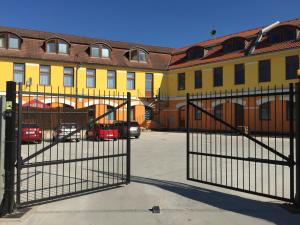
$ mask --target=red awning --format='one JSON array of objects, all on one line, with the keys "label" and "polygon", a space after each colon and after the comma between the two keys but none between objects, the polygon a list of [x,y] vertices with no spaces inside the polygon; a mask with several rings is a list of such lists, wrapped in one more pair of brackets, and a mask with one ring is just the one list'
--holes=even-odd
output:
[{"label": "red awning", "polygon": [[36,99],[35,99],[33,100],[32,100],[22,105],[22,107],[26,107],[39,108],[50,108],[50,106]]}]

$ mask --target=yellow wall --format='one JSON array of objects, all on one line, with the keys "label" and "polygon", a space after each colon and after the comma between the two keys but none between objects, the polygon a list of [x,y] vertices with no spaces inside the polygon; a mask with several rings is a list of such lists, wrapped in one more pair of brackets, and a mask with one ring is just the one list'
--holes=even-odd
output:
[{"label": "yellow wall", "polygon": [[[183,96],[187,93],[218,91],[231,90],[238,90],[251,88],[270,87],[285,85],[286,87],[290,82],[294,82],[297,80],[285,80],[285,56],[299,55],[299,49],[288,50],[269,53],[254,56],[250,56],[237,59],[197,66],[167,71],[147,71],[141,70],[115,67],[93,66],[83,66],[78,69],[78,92],[86,94],[99,94],[99,89],[101,94],[107,94],[116,95],[118,91],[121,94],[130,91],[133,97],[145,97],[145,73],[154,73],[154,95],[158,95],[160,89],[163,96]],[[51,65],[51,78],[52,92],[57,92],[58,86],[60,92],[75,93],[76,81],[76,65],[40,61],[8,59],[0,59],[0,91],[5,91],[6,81],[13,79],[13,62],[20,63],[25,63],[25,81],[31,76],[32,80],[31,92],[36,90],[50,92],[51,90],[50,86],[39,86],[39,65]],[[258,61],[266,59],[271,59],[271,82],[258,83]],[[245,63],[245,84],[239,85],[234,85],[234,64]],[[64,66],[69,67],[74,67],[74,88],[63,88],[63,70]],[[213,87],[213,68],[223,66],[223,86],[219,87]],[[96,69],[96,88],[86,88],[86,68]],[[107,70],[115,70],[117,75],[117,89],[107,89]],[[185,90],[177,91],[177,74],[183,72],[186,74],[186,86]],[[136,77],[135,90],[127,90],[127,71],[134,72]],[[202,69],[202,88],[194,90],[194,71]],[[29,87],[23,87],[29,91]]]},{"label": "yellow wall", "polygon": [[[286,80],[285,75],[285,56],[300,55],[299,49],[292,49],[294,50],[289,50],[278,52],[262,54],[263,55],[250,56],[237,59],[203,65],[180,69],[172,70],[167,74],[168,94],[170,96],[183,96],[187,93],[206,92],[214,91],[237,90],[252,88],[265,88],[269,86],[273,88],[274,86],[281,87],[281,85],[288,86],[289,83],[298,81],[296,79],[290,80]],[[260,83],[258,80],[258,61],[267,59],[271,59],[271,82],[266,82]],[[245,63],[245,84],[239,85],[234,85],[234,64]],[[223,66],[223,86],[219,87],[213,87],[213,68]],[[194,89],[194,72],[197,70],[202,70],[202,88],[198,89]],[[185,78],[186,80],[185,84],[186,86],[185,90],[177,90],[177,74],[182,72],[186,74]]]},{"label": "yellow wall", "polygon": [[[159,71],[144,71],[133,69],[110,67],[81,66],[78,70],[78,92],[86,94],[100,94],[98,93],[109,95],[107,94],[116,95],[118,92],[126,95],[126,92],[130,91],[133,97],[145,97],[145,73],[153,73],[154,85],[153,90],[155,95],[157,95],[163,79],[163,72]],[[36,90],[50,92],[57,92],[59,87],[59,92],[64,93],[75,93],[76,81],[76,65],[53,63],[41,61],[26,61],[6,59],[0,59],[0,91],[5,91],[6,81],[13,80],[13,62],[18,63],[25,63],[25,81],[32,77],[32,85],[29,87],[24,86],[23,89],[34,91]],[[51,65],[51,84],[52,90],[50,86],[39,86],[39,65]],[[64,67],[74,67],[74,87],[70,87],[64,88],[63,83],[63,77]],[[96,88],[86,88],[86,68],[92,69],[96,69]],[[107,89],[107,70],[115,70],[117,79],[117,89]],[[127,72],[135,72],[135,90],[127,90]]]}]

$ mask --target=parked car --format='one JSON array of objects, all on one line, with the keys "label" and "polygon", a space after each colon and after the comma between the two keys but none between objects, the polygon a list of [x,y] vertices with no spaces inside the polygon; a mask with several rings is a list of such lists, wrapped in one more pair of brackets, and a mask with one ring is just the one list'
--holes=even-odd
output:
[{"label": "parked car", "polygon": [[[119,134],[120,138],[127,138],[127,122],[125,121],[117,121],[113,124],[118,128],[119,131]],[[134,121],[131,121],[130,124],[130,131],[129,136],[132,137],[139,138],[141,133],[141,130],[139,125],[138,122]]]},{"label": "parked car", "polygon": [[106,139],[111,139],[116,140],[119,138],[119,134],[118,127],[117,129],[114,125],[106,124],[96,124],[88,130],[87,129],[86,136],[87,140],[94,140],[98,141]]},{"label": "parked car", "polygon": [[63,137],[68,135],[71,134],[69,133],[76,132],[63,140],[65,141],[74,141],[79,142],[81,136],[80,131],[79,131],[75,132],[79,127],[78,124],[74,123],[61,123],[54,129],[53,134],[53,141],[59,140],[63,138]]},{"label": "parked car", "polygon": [[21,129],[21,138],[22,142],[30,142],[41,143],[42,141],[42,129],[36,124],[22,124]]}]

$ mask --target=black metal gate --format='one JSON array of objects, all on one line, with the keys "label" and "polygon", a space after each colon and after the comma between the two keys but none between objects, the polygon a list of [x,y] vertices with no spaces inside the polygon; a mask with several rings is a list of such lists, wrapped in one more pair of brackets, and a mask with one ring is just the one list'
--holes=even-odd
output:
[{"label": "black metal gate", "polygon": [[[123,120],[129,134],[131,97],[129,92],[125,95],[105,93],[74,93],[66,88],[60,91],[40,91],[38,86],[36,91],[29,89],[23,90],[21,85],[17,92],[18,105],[17,110],[17,153],[16,176],[16,205],[20,207],[55,200],[88,192],[112,188],[130,182],[130,137],[122,139],[117,136],[118,128],[113,126],[114,120]],[[42,123],[41,120],[51,120],[50,122]],[[72,107],[65,110],[67,104]],[[40,124],[48,124],[42,128]],[[84,108],[88,110],[79,110]]]},{"label": "black metal gate", "polygon": [[288,88],[280,87],[261,89],[234,91],[218,93],[217,92],[204,94],[192,95],[187,94],[186,130],[187,138],[187,179],[189,180],[272,198],[290,202],[294,202],[295,196],[294,190],[295,182],[294,170],[295,160],[294,153],[295,121],[294,87],[292,83]]}]

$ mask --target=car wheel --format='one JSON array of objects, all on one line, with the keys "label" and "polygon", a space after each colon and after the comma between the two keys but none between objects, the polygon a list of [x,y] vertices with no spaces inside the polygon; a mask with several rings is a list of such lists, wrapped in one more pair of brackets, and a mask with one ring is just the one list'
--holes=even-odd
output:
[{"label": "car wheel", "polygon": [[138,137],[140,136],[135,136],[136,139],[140,138]]},{"label": "car wheel", "polygon": [[78,138],[77,137],[76,142],[79,142],[81,140]]}]

